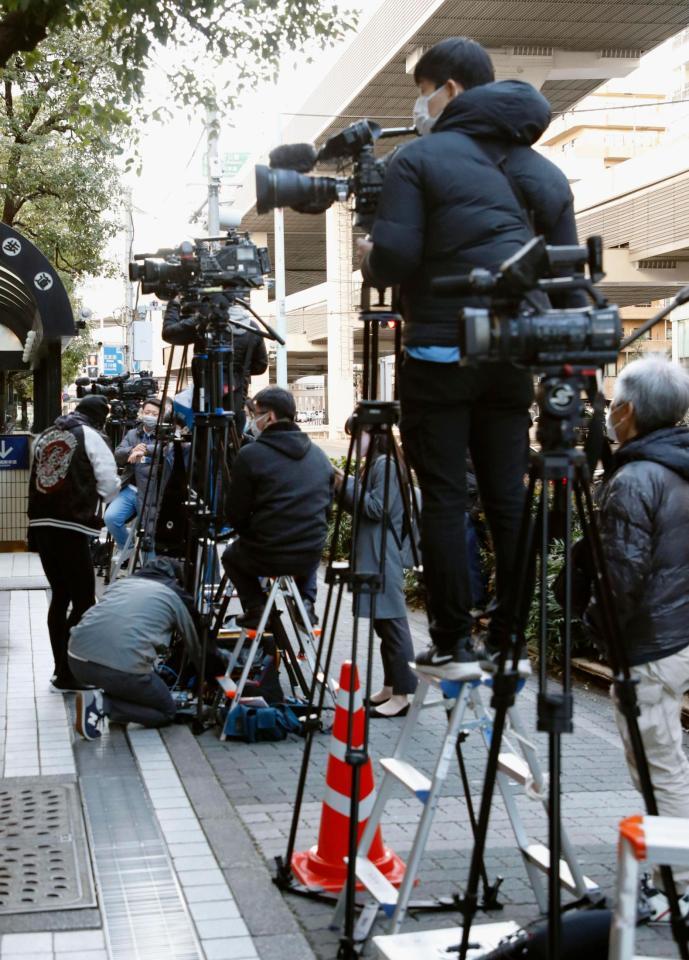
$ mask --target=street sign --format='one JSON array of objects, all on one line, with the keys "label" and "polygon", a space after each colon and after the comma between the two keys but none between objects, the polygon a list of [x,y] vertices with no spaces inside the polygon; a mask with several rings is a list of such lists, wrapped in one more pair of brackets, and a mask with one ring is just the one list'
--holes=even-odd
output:
[{"label": "street sign", "polygon": [[224,152],[221,157],[222,169],[222,176],[228,178],[234,178],[242,169],[251,155],[247,152]]},{"label": "street sign", "polygon": [[124,373],[124,351],[122,347],[106,345],[103,346],[103,375],[120,375]]},{"label": "street sign", "polygon": [[29,437],[22,435],[18,435],[10,434],[8,435],[0,435],[0,471],[11,470],[29,470]]}]

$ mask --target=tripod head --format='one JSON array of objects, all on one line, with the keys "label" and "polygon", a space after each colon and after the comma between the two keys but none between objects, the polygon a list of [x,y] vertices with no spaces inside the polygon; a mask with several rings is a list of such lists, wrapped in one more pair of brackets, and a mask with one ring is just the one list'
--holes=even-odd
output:
[{"label": "tripod head", "polygon": [[598,368],[566,365],[547,369],[539,381],[536,390],[536,398],[539,408],[539,418],[537,424],[537,439],[543,453],[571,452],[576,448],[584,423],[585,397],[593,398],[598,389]]}]

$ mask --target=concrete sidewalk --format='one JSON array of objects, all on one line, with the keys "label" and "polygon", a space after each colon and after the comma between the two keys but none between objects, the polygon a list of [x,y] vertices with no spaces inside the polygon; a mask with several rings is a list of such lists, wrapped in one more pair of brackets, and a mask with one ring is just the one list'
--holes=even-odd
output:
[{"label": "concrete sidewalk", "polygon": [[[185,725],[160,731],[113,728],[96,744],[73,739],[73,697],[49,693],[51,659],[46,625],[47,597],[36,557],[14,554],[14,561],[0,556],[0,579],[37,588],[0,591],[0,959],[49,960],[155,960],[159,957],[210,960],[289,960],[334,959],[338,935],[329,930],[331,907],[279,892],[271,881],[274,857],[285,852],[303,744],[296,736],[279,743],[221,743],[213,730],[196,739]],[[631,786],[608,699],[601,691],[579,686],[576,696],[574,736],[564,738],[564,822],[586,872],[609,893],[613,884],[618,819],[641,809],[640,799]],[[448,894],[460,890],[466,880],[472,839],[457,772],[450,777],[421,868],[419,894]],[[504,809],[498,799],[493,812],[486,862],[490,879],[502,874],[504,911],[493,919],[534,920],[538,910]],[[309,847],[317,839],[329,736],[317,736],[296,849]],[[399,792],[391,802],[383,826],[385,841],[403,857],[409,852],[419,804]],[[415,735],[411,761],[423,766],[442,729],[442,712],[425,713]],[[639,928],[638,951],[648,956],[677,956],[668,929]],[[372,721],[371,752],[374,760],[391,753],[402,721]],[[485,762],[483,745],[472,734],[464,748],[473,796],[480,792]],[[522,712],[543,759],[546,755],[544,736],[535,733],[535,686],[531,681],[520,696]],[[536,839],[545,840],[546,825],[540,804],[520,802],[525,825]],[[351,616],[344,612],[335,649],[335,674],[350,652]],[[405,929],[457,925],[457,914],[434,914],[407,921]],[[416,647],[427,643],[423,616],[410,615]],[[381,680],[378,654],[374,657],[374,684]]]},{"label": "concrete sidewalk", "polygon": [[[264,862],[189,730],[181,725],[164,733],[138,728],[106,730],[101,742],[84,742],[73,734],[74,697],[51,692],[52,660],[46,622],[48,599],[38,557],[25,554],[0,555],[0,649],[0,959],[38,960],[275,960],[278,937],[294,957],[309,959],[313,955],[295,919],[272,884]],[[6,589],[13,584],[37,589]]]}]

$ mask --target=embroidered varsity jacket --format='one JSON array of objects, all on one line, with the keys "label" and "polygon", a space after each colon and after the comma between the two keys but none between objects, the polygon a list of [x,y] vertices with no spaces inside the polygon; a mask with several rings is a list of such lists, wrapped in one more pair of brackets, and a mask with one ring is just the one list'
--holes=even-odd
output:
[{"label": "embroidered varsity jacket", "polygon": [[90,535],[96,535],[103,525],[99,510],[99,501],[110,502],[121,489],[113,454],[104,438],[81,413],[72,413],[58,418],[53,425],[41,434],[35,443],[29,491],[28,517],[30,530],[39,527],[54,527]]}]

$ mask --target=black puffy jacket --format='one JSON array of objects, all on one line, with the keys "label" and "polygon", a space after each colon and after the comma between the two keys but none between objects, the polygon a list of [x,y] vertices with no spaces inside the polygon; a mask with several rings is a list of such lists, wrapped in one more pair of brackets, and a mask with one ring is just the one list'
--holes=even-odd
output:
[{"label": "black puffy jacket", "polygon": [[375,245],[367,265],[370,278],[385,284],[400,284],[406,345],[457,345],[457,310],[462,306],[481,304],[477,299],[432,297],[429,280],[436,277],[469,273],[475,266],[495,270],[536,233],[544,235],[550,244],[576,244],[577,238],[571,192],[565,175],[552,163],[530,147],[548,126],[552,115],[547,100],[530,85],[519,81],[501,81],[473,88],[453,99],[441,114],[431,134],[405,145],[390,162],[371,235]]},{"label": "black puffy jacket", "polygon": [[242,447],[234,460],[228,496],[228,520],[240,535],[241,542],[258,562],[264,562],[266,575],[283,569],[295,574],[308,573],[322,553],[326,538],[334,475],[332,466],[324,453],[294,423],[278,422],[266,428],[255,442]]},{"label": "black puffy jacket", "polygon": [[[613,463],[614,471],[603,491],[600,504],[601,533],[627,652],[632,664],[641,664],[669,656],[689,645],[689,428],[672,427],[657,430],[627,442],[616,452]],[[589,614],[596,620],[595,603]]]}]

